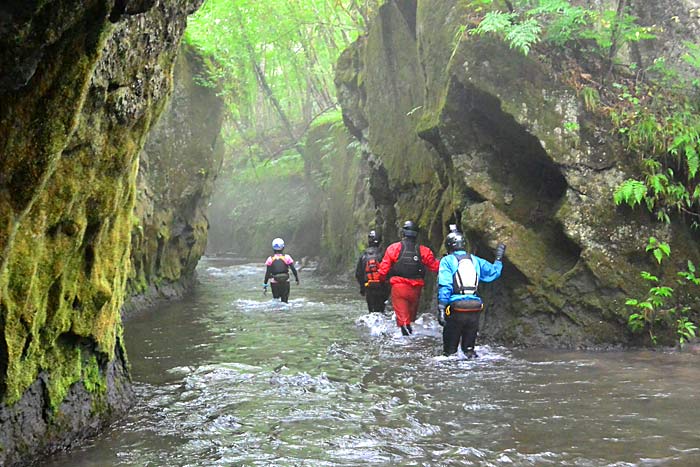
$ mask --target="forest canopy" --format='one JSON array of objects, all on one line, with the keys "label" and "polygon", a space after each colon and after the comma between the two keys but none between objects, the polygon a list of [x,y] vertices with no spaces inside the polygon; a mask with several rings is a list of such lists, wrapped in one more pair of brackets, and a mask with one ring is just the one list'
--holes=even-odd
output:
[{"label": "forest canopy", "polygon": [[231,129],[227,139],[233,145],[243,144],[261,155],[272,157],[295,146],[313,119],[327,111],[337,109],[333,83],[333,69],[339,54],[366,29],[370,17],[377,7],[379,0],[265,0],[209,0],[189,20],[186,39],[208,58],[209,76],[202,78],[208,85],[217,86],[228,106]]}]

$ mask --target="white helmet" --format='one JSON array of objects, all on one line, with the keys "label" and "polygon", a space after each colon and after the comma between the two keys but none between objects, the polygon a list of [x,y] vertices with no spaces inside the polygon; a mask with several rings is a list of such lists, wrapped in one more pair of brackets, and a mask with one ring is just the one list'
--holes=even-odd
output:
[{"label": "white helmet", "polygon": [[277,251],[281,251],[285,248],[285,244],[283,239],[281,238],[274,238],[272,242],[272,246],[273,250]]}]

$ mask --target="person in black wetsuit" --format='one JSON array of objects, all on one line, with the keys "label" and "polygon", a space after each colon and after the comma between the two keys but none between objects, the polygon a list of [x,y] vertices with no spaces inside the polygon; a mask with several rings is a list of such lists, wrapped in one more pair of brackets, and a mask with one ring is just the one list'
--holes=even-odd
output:
[{"label": "person in black wetsuit", "polygon": [[380,280],[378,271],[384,252],[380,247],[381,239],[381,235],[374,230],[371,230],[368,235],[368,246],[359,258],[356,268],[355,277],[360,287],[360,294],[365,296],[369,313],[383,313],[385,310],[385,303],[389,294],[389,290],[388,283]]},{"label": "person in black wetsuit", "polygon": [[268,257],[266,261],[266,271],[263,287],[266,292],[269,280],[272,290],[273,298],[280,298],[282,302],[287,303],[290,291],[289,272],[291,270],[295,278],[296,284],[299,285],[298,273],[294,265],[294,260],[288,255],[284,254],[284,249],[285,245],[282,238],[276,238],[272,241],[273,255]]}]

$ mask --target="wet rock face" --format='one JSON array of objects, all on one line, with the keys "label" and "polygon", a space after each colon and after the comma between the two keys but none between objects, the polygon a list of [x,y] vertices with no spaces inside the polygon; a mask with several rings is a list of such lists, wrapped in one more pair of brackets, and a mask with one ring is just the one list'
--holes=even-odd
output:
[{"label": "wet rock face", "polygon": [[129,256],[139,152],[151,127],[164,107],[171,86],[172,68],[187,16],[201,1],[88,1],[6,2],[0,7],[1,80],[0,87],[0,306],[0,436],[0,463],[8,464],[63,445],[99,424],[128,403],[128,377],[124,367],[120,314],[130,267]]},{"label": "wet rock face", "polygon": [[[491,339],[508,344],[589,347],[631,343],[633,337],[626,331],[625,298],[642,294],[636,282],[639,270],[652,267],[639,252],[649,234],[672,240],[674,248],[697,260],[698,250],[681,225],[663,227],[643,215],[616,208],[611,197],[616,185],[634,174],[623,148],[606,125],[587,114],[575,91],[531,57],[523,57],[495,39],[466,36],[455,49],[454,34],[468,14],[464,2],[403,1],[389,2],[381,8],[368,36],[357,41],[339,60],[336,83],[347,127],[365,143],[375,161],[370,190],[387,213],[385,219],[418,219],[425,242],[438,252],[448,224],[456,221],[468,235],[473,252],[491,261],[498,241],[509,244],[502,280],[481,287],[489,316],[482,329]],[[671,33],[643,53],[648,61],[678,42]],[[668,2],[667,8],[684,9],[688,2]],[[644,13],[649,17],[665,17],[658,11]],[[389,223],[384,230],[395,231],[395,224]]]},{"label": "wet rock face", "polygon": [[161,118],[150,133],[140,157],[134,225],[132,232],[131,260],[133,268],[128,285],[130,297],[126,308],[130,310],[151,303],[156,299],[178,297],[193,284],[195,268],[206,247],[209,222],[206,213],[215,180],[222,162],[223,150],[219,135],[223,117],[223,104],[213,88],[198,85],[195,79],[198,75],[204,77],[205,70],[201,59],[193,49],[183,45],[175,67],[173,94]]}]

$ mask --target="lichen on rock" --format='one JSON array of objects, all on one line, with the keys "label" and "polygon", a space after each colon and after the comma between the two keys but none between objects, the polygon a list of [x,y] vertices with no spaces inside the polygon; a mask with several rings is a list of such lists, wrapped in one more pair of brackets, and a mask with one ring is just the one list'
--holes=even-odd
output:
[{"label": "lichen on rock", "polygon": [[120,316],[130,267],[129,251],[139,152],[169,93],[173,63],[186,18],[201,2],[159,1],[139,12],[116,8],[111,1],[55,2],[55,8],[45,8],[43,2],[10,6],[8,19],[15,27],[0,29],[0,43],[12,69],[0,87],[0,138],[3,148],[0,166],[0,306],[0,437],[3,441],[0,462],[9,464],[40,452],[69,444],[73,439],[89,434],[128,404],[130,393]]}]

